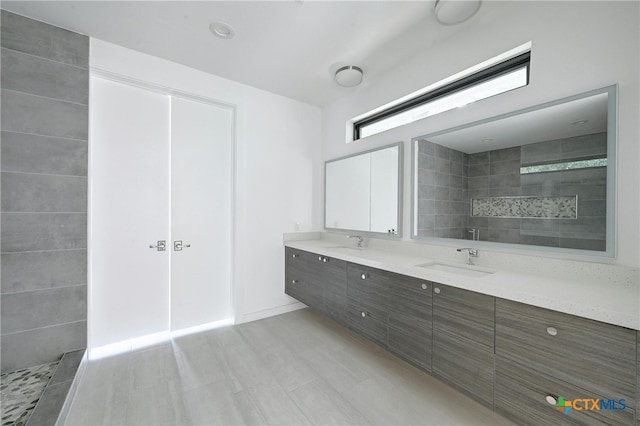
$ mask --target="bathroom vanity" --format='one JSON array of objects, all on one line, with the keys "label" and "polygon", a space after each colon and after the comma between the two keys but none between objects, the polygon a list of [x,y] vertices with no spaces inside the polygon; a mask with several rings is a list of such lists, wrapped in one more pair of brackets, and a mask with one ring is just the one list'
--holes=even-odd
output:
[{"label": "bathroom vanity", "polygon": [[[633,285],[608,283],[609,291],[575,281],[558,279],[549,281],[544,277],[432,259],[428,262],[422,257],[377,249],[340,246],[328,240],[287,241],[285,249],[285,292],[305,304],[519,424],[634,424],[637,409],[638,375],[638,325],[634,302],[627,299],[639,296]],[[575,401],[575,407],[564,414],[563,401]]]}]

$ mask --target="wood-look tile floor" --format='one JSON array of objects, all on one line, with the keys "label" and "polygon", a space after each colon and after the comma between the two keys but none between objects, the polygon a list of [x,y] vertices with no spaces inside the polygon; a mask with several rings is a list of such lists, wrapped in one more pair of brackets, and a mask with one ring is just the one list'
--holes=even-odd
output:
[{"label": "wood-look tile floor", "polygon": [[239,424],[276,425],[331,425],[335,424],[378,425],[489,425],[510,424],[507,420],[410,365],[309,309],[305,309],[262,320],[182,337],[161,345],[90,362],[84,375],[67,419],[66,425],[234,425]]}]

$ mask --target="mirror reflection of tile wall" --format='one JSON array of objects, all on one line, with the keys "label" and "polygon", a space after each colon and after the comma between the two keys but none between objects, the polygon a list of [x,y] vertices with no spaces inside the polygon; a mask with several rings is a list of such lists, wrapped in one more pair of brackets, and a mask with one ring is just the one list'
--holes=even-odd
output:
[{"label": "mirror reflection of tile wall", "polygon": [[[472,239],[472,229],[479,233],[479,240],[487,241],[606,251],[606,165],[567,170],[523,172],[520,168],[531,165],[561,165],[571,162],[607,157],[607,133],[598,133],[590,135],[547,141],[504,149],[468,154],[422,140],[418,140],[417,236]],[[493,202],[498,206],[492,214],[475,215],[471,210],[472,200],[486,204]],[[535,211],[536,203],[544,206],[544,211]],[[526,212],[519,204],[528,205]]]}]

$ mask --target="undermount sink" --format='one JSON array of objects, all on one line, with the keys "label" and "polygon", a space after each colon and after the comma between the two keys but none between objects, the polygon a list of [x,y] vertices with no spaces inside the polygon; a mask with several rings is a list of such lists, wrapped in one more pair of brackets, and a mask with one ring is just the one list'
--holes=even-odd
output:
[{"label": "undermount sink", "polygon": [[345,253],[360,253],[365,249],[362,247],[356,247],[340,246],[336,246],[334,247],[327,247],[327,249],[332,250],[333,250]]},{"label": "undermount sink", "polygon": [[428,263],[417,265],[417,266],[421,267],[435,271],[443,272],[465,276],[472,277],[483,277],[492,274],[496,271],[491,271],[474,268],[470,266],[456,266],[442,263],[434,262],[428,262]]}]

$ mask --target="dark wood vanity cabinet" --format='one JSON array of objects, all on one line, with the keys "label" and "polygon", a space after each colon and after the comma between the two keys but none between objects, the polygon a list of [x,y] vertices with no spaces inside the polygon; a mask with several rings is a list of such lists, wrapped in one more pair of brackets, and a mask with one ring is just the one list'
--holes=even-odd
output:
[{"label": "dark wood vanity cabinet", "polygon": [[[495,410],[519,423],[527,423],[527,416],[532,413],[540,417],[539,424],[633,424],[636,405],[636,364],[637,360],[636,331],[580,317],[502,299],[496,299],[496,383]],[[591,409],[570,411],[566,414],[553,407],[559,397],[569,400],[581,399],[615,400],[614,409]],[[513,396],[518,394],[519,404],[526,403],[527,411],[514,406]]]},{"label": "dark wood vanity cabinet", "polygon": [[[640,331],[633,330],[411,277],[286,247],[285,278],[285,292],[295,298],[425,371],[519,424],[545,425],[582,424],[640,425],[640,415],[636,420],[636,411],[640,409]],[[589,399],[616,400],[615,408],[622,408],[618,400],[624,400],[625,409],[575,410],[566,414],[554,406],[561,397],[566,400]]]},{"label": "dark wood vanity cabinet", "polygon": [[488,407],[493,408],[494,335],[495,297],[434,283],[433,288],[433,350],[432,373],[447,383],[464,392]]},{"label": "dark wood vanity cabinet", "polygon": [[287,248],[285,251],[285,293],[304,303],[308,306],[317,309],[321,308],[322,302],[322,288],[318,284],[318,276],[319,270],[316,259],[317,255],[304,251]]},{"label": "dark wood vanity cabinet", "polygon": [[432,343],[432,292],[433,284],[428,281],[392,273],[389,283],[388,349],[398,356],[426,371],[431,371]]},{"label": "dark wood vanity cabinet", "polygon": [[332,318],[341,324],[345,324],[346,304],[347,297],[346,290],[346,261],[290,248],[285,249],[285,293]]},{"label": "dark wood vanity cabinet", "polygon": [[363,336],[383,347],[387,348],[388,318],[388,310],[389,272],[357,264],[349,263],[347,267],[347,325]]}]

